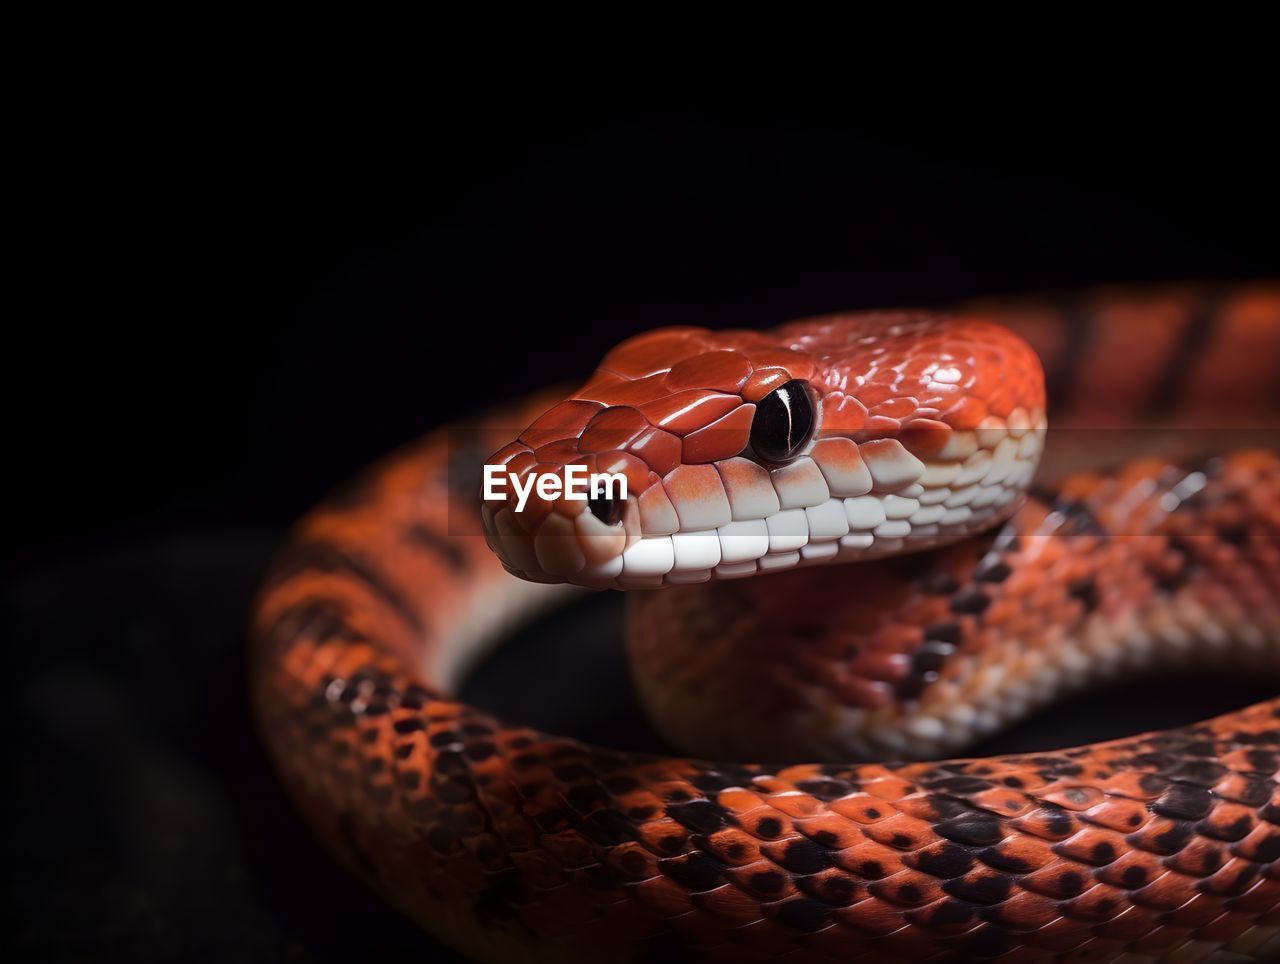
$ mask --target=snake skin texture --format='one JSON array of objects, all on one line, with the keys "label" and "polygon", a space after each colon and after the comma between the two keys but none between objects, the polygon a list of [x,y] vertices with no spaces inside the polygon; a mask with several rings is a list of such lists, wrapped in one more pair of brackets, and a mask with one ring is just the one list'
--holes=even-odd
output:
[{"label": "snake skin texture", "polygon": [[[1280,698],[1198,725],[1073,749],[983,759],[849,764],[949,753],[1067,690],[1163,662],[1223,662],[1275,674],[1280,650],[1280,456],[1258,447],[1182,462],[1166,453],[1196,432],[1161,437],[1152,425],[1246,428],[1275,441],[1280,287],[1261,285],[1082,292],[1059,299],[968,306],[961,319],[990,318],[1017,331],[1015,339],[983,321],[962,320],[969,335],[931,316],[839,316],[794,323],[767,336],[686,331],[701,354],[736,354],[680,366],[671,349],[619,353],[575,395],[534,399],[483,423],[521,435],[506,457],[553,468],[603,452],[636,476],[618,535],[579,521],[582,508],[547,504],[527,519],[483,513],[494,555],[480,536],[476,461],[445,429],[389,457],[302,520],[267,577],[253,614],[250,672],[256,716],[268,750],[299,810],[334,856],[409,917],[467,955],[481,960],[1238,961],[1280,957]],[[666,589],[629,594],[629,648],[641,697],[672,744],[731,763],[611,750],[517,726],[449,695],[481,649],[572,593],[564,581]],[[800,374],[814,385],[820,411],[802,486],[780,465],[756,472],[745,497],[704,485],[745,448],[749,406]],[[907,357],[925,342],[985,346],[971,368],[932,382],[982,387],[924,394],[920,379],[952,366],[946,358],[875,380],[875,344],[847,346],[897,322]],[[991,467],[1039,430],[1038,364],[1043,363],[1053,423],[1089,431],[1047,440],[1048,486],[1022,501],[1025,469],[1008,454],[1003,475]],[[984,483],[993,491],[972,527],[930,530],[928,491],[948,497]],[[799,509],[813,553],[769,544],[769,517]],[[583,452],[592,420],[611,407],[641,412],[610,416],[599,452]],[[643,397],[661,380],[660,396],[695,391],[692,409]],[[554,440],[519,431],[564,404],[551,426]],[[671,552],[644,549],[629,572],[626,554],[650,538],[667,538]],[[847,441],[840,464],[811,453],[826,441]],[[765,525],[764,551],[756,535],[722,530],[741,521]],[[752,559],[724,561],[736,538],[752,543]],[[651,491],[663,493],[671,514],[638,506]],[[697,532],[704,541],[680,561],[679,535]],[[472,529],[460,532],[457,507],[471,505]],[[1083,454],[1119,467],[1084,472]],[[892,510],[912,525],[882,530]],[[517,580],[502,565],[551,584]]]}]

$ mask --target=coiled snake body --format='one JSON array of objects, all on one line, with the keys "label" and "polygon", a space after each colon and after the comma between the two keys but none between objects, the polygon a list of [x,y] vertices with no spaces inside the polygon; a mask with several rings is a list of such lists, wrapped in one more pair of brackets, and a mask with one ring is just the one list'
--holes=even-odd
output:
[{"label": "coiled snake body", "polygon": [[[1264,285],[1082,293],[1065,300],[969,306],[957,315],[832,315],[764,333],[666,329],[623,343],[569,399],[536,399],[475,429],[513,430],[491,460],[516,474],[562,471],[571,461],[627,475],[630,498],[476,505],[478,475],[457,435],[444,430],[393,456],[303,520],[270,573],[255,609],[250,669],[257,717],[274,762],[306,818],[340,861],[427,929],[469,955],[484,960],[661,958],[829,960],[1263,960],[1280,956],[1280,699],[1188,728],[1038,754],[940,762],[846,763],[848,759],[908,760],[956,750],[1072,686],[1167,660],[1231,663],[1275,674],[1280,654],[1280,457],[1257,447],[1184,463],[1167,455],[1203,432],[1157,433],[1157,426],[1275,430],[1280,289]],[[510,724],[448,695],[480,646],[565,594],[539,582],[659,590],[630,594],[629,649],[641,697],[669,742],[717,762],[607,750]],[[1045,386],[1043,358],[1057,438],[1049,437],[1050,489],[1023,497],[1045,444]],[[1060,477],[1083,450],[1122,467]]]}]

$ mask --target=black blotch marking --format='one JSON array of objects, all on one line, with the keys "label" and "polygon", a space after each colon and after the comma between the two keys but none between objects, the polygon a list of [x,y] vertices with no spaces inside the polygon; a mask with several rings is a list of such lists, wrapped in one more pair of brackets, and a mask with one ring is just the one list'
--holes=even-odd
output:
[{"label": "black blotch marking", "polygon": [[1173,783],[1161,798],[1151,805],[1151,810],[1159,815],[1178,820],[1195,820],[1203,818],[1212,809],[1212,794],[1204,787],[1183,783]]},{"label": "black blotch marking", "polygon": [[977,586],[968,586],[955,594],[952,598],[950,606],[951,610],[958,614],[968,614],[978,616],[985,612],[991,603],[991,599]]},{"label": "black blotch marking", "polygon": [[1091,854],[1094,860],[1102,864],[1112,863],[1116,858],[1116,854],[1114,846],[1109,842],[1104,842],[1097,843],[1092,849]]},{"label": "black blotch marking", "polygon": [[1084,879],[1081,874],[1075,871],[1066,871],[1058,876],[1057,883],[1063,895],[1070,897],[1078,896],[1084,889]]},{"label": "black blotch marking", "polygon": [[1098,606],[1100,600],[1095,578],[1093,575],[1075,580],[1068,586],[1068,595],[1080,601],[1087,612],[1095,610]]},{"label": "black blotch marking", "polygon": [[667,804],[666,814],[694,833],[709,834],[714,832],[727,824],[729,815],[723,807],[709,800],[695,800],[688,802]]},{"label": "black blotch marking", "polygon": [[786,869],[798,874],[806,875],[813,874],[832,866],[832,854],[830,850],[807,839],[801,839],[793,842],[788,846],[778,863]]},{"label": "black blotch marking", "polygon": [[720,864],[706,854],[696,852],[677,859],[662,858],[658,862],[659,870],[691,891],[707,891],[723,882],[723,869]]},{"label": "black blotch marking", "polygon": [[1184,849],[1191,839],[1194,832],[1193,826],[1187,823],[1178,823],[1165,831],[1155,835],[1151,841],[1151,845],[1157,853],[1166,856],[1170,856]]},{"label": "black blotch marking", "polygon": [[972,903],[985,904],[995,904],[1001,902],[1007,898],[1013,885],[1012,879],[1003,874],[991,874],[968,878],[960,878],[948,881],[942,885],[942,889],[950,895]]},{"label": "black blotch marking", "polygon": [[777,910],[776,918],[779,922],[794,929],[806,932],[813,932],[826,926],[831,921],[831,908],[824,903],[806,898],[800,898],[783,903]]},{"label": "black blotch marking", "polygon": [[917,885],[910,883],[905,883],[898,887],[896,893],[897,897],[901,902],[912,905],[918,904],[922,901],[923,897],[921,890]]},{"label": "black blotch marking", "polygon": [[958,843],[974,846],[991,846],[1003,839],[1004,835],[998,819],[991,814],[975,813],[942,821],[935,826],[936,833],[944,837]]},{"label": "black blotch marking", "polygon": [[946,843],[932,850],[922,850],[914,856],[915,865],[918,869],[935,877],[948,879],[960,877],[969,872],[974,862],[973,853],[968,849],[953,843]]},{"label": "black blotch marking", "polygon": [[765,894],[773,894],[782,890],[786,879],[779,873],[775,871],[766,871],[753,874],[748,878],[748,883],[751,888]]},{"label": "black blotch marking", "polygon": [[929,919],[930,925],[938,927],[963,924],[973,920],[976,915],[976,910],[974,906],[958,900],[947,900],[939,903]]},{"label": "black blotch marking", "polygon": [[681,851],[685,846],[686,838],[677,834],[673,834],[664,837],[660,839],[659,844],[660,849],[670,853],[675,853]]},{"label": "black blotch marking", "polygon": [[780,821],[776,818],[772,817],[765,817],[760,820],[756,826],[756,834],[767,839],[774,839],[780,835],[782,828]]}]

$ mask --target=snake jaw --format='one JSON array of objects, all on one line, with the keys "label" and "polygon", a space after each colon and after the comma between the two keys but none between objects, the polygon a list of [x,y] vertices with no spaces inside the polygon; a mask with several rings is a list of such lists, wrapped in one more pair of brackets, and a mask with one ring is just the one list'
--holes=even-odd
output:
[{"label": "snake jaw", "polygon": [[[663,329],[615,347],[583,389],[539,418],[496,457],[515,475],[560,474],[571,464],[626,475],[629,495],[620,522],[604,525],[580,501],[531,499],[522,512],[514,501],[484,513],[489,541],[510,572],[538,582],[569,582],[597,588],[641,589],[735,578],[829,562],[867,559],[951,542],[977,532],[1010,513],[1033,476],[1043,447],[1044,397],[1042,372],[1031,348],[1004,328],[977,321],[913,314],[846,317],[835,335],[806,327],[803,334]],[[759,413],[771,405],[772,424],[788,426],[784,444],[759,445]],[[787,411],[779,414],[779,394],[804,403],[795,438]],[[783,463],[764,460],[759,452],[782,453]]]}]

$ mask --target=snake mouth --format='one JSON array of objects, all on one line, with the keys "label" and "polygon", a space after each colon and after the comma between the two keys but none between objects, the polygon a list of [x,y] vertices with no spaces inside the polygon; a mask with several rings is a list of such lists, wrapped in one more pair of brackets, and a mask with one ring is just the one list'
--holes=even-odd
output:
[{"label": "snake mouth", "polygon": [[742,455],[705,464],[680,465],[626,498],[592,509],[583,501],[576,511],[552,511],[535,521],[517,519],[509,506],[485,506],[484,523],[489,545],[512,574],[537,582],[568,582],[595,588],[648,589],[744,577],[822,563],[862,560],[935,546],[971,535],[1013,511],[1035,472],[1043,448],[1045,421],[1044,411],[1018,409],[1006,419],[990,417],[976,430],[952,430],[927,442],[882,438],[857,443],[846,437],[819,438],[794,462],[770,469]]}]

